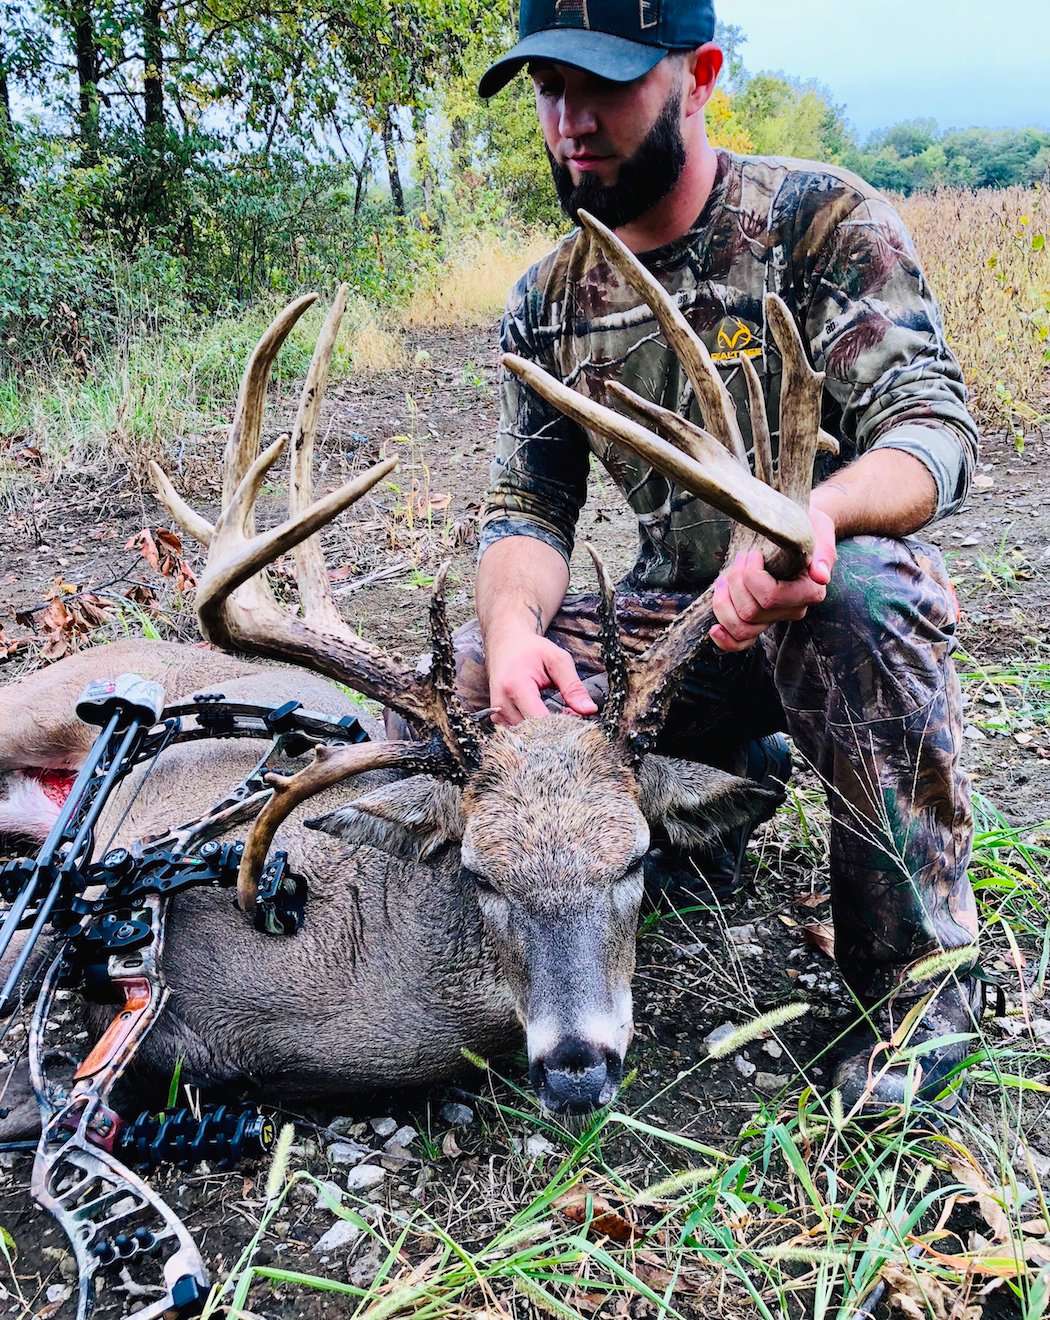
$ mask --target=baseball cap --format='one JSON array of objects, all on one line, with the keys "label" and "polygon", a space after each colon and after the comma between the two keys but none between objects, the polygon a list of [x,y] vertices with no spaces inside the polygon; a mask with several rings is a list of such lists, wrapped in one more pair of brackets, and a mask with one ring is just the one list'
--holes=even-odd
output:
[{"label": "baseball cap", "polygon": [[499,91],[530,60],[543,60],[565,64],[616,82],[629,82],[649,72],[669,51],[695,48],[713,39],[715,28],[714,0],[521,0],[518,43],[487,70],[479,82],[478,93],[484,99]]}]

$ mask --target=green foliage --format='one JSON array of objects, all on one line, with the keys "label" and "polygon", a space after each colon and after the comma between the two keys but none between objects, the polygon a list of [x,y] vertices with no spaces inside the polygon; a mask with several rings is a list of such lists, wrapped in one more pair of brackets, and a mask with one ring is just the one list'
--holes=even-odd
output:
[{"label": "green foliage", "polygon": [[1050,133],[1034,129],[1008,130],[967,129],[941,133],[931,119],[903,122],[875,136],[865,149],[854,148],[847,152],[847,163],[877,187],[907,195],[944,186],[975,188],[1002,188],[1050,181]]}]

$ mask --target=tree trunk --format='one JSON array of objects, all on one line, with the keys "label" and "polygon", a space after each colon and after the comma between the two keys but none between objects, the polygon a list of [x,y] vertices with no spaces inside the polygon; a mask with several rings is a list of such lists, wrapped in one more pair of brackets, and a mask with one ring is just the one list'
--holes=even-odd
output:
[{"label": "tree trunk", "polygon": [[394,140],[394,130],[392,118],[393,107],[383,107],[380,127],[392,201],[395,212],[400,215],[405,215],[405,205],[403,189],[399,172]]},{"label": "tree trunk", "polygon": [[415,164],[423,196],[424,210],[432,225],[437,229],[441,228],[440,198],[436,183],[436,174],[431,152],[426,120],[426,110],[418,106],[413,112],[413,130],[415,145]]},{"label": "tree trunk", "polygon": [[98,159],[100,118],[99,101],[97,82],[99,61],[90,0],[71,0],[67,15],[76,62],[78,82],[78,135],[80,139],[82,160],[87,164],[93,163]]},{"label": "tree trunk", "polygon": [[146,145],[156,152],[163,149],[165,130],[165,115],[163,73],[163,32],[160,0],[144,0],[142,15],[142,30],[144,69],[144,120]]},{"label": "tree trunk", "polygon": [[13,196],[18,188],[18,183],[9,90],[4,66],[0,63],[0,197]]}]

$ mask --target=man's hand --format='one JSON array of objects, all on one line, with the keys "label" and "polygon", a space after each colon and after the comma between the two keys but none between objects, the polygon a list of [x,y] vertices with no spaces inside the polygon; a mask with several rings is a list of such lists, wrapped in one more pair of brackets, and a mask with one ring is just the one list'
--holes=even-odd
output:
[{"label": "man's hand", "polygon": [[557,688],[570,712],[583,716],[596,714],[597,707],[579,678],[572,659],[568,653],[545,637],[530,633],[522,633],[512,638],[501,638],[496,653],[487,656],[493,724],[514,726],[526,718],[547,716],[549,712],[540,694],[544,689]]},{"label": "man's hand", "polygon": [[717,580],[714,591],[713,611],[718,622],[710,631],[711,638],[721,650],[737,652],[748,649],[770,624],[802,619],[810,606],[824,601],[836,559],[836,525],[828,514],[811,503],[810,516],[814,534],[814,551],[806,571],[793,580],[778,581],[765,570],[761,553],[757,550],[739,554]]}]

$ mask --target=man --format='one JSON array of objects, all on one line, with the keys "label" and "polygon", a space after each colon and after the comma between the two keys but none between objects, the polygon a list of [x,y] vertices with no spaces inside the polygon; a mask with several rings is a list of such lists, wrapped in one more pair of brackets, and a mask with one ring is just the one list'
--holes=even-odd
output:
[{"label": "man", "polygon": [[[617,596],[623,631],[637,647],[670,622],[692,596],[716,579],[712,639],[723,654],[717,664],[695,665],[672,713],[661,749],[732,767],[742,745],[785,727],[827,786],[832,819],[830,872],[837,957],[846,982],[870,1012],[866,1033],[851,1040],[835,1076],[846,1102],[892,1103],[906,1094],[906,1069],[890,1070],[870,1094],[871,1028],[885,1041],[917,998],[936,989],[910,1041],[920,1045],[920,1095],[932,1100],[969,1047],[948,1037],[972,1031],[980,986],[964,971],[927,984],[908,979],[908,968],[938,950],[975,949],[977,913],[966,873],[972,834],[968,783],[959,765],[960,695],[950,659],[957,607],[938,552],[911,535],[960,505],[969,485],[978,445],[957,363],[944,343],[940,317],[901,219],[864,181],[836,168],[807,162],[739,157],[708,144],[703,113],[723,65],[709,0],[522,0],[520,42],[484,74],[479,91],[488,97],[527,66],[558,196],[569,216],[584,207],[610,226],[671,293],[715,356],[749,437],[740,354],[746,352],[760,374],[771,420],[777,416],[780,365],[763,325],[762,295],[773,290],[788,302],[816,368],[826,372],[824,425],[840,438],[842,458],[817,472],[810,508],[816,548],[806,571],[793,581],[775,582],[756,551],[719,570],[729,531],[726,519],[615,446],[569,422],[506,372],[493,482],[484,513],[476,595],[480,629],[459,634],[461,687],[470,702],[491,705],[506,725],[547,712],[542,693],[554,688],[571,711],[587,716],[597,709],[580,677],[598,668],[594,596],[565,597],[575,521],[584,501],[590,454],[598,456],[639,517],[639,557]],[[576,230],[524,276],[510,296],[502,344],[576,386],[595,364],[646,396],[702,421],[691,391],[647,310]]]}]

